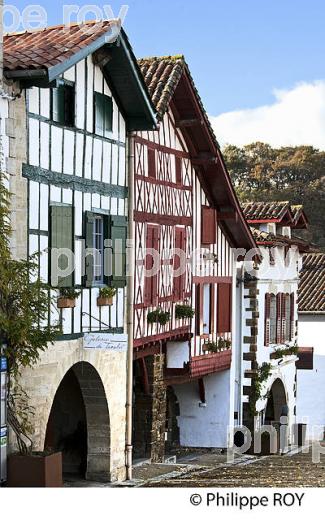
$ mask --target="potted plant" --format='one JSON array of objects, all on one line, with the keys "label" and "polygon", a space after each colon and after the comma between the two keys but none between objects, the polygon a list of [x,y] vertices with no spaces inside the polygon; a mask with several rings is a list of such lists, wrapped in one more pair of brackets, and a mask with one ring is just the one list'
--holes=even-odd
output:
[{"label": "potted plant", "polygon": [[149,312],[147,316],[147,322],[151,324],[158,323],[163,326],[167,324],[167,323],[170,319],[170,312],[166,311],[161,310],[163,309],[158,308],[154,310]]},{"label": "potted plant", "polygon": [[178,319],[185,319],[187,318],[191,319],[194,317],[195,313],[194,309],[190,307],[191,306],[183,304],[185,305],[176,305],[175,310],[175,318]]},{"label": "potted plant", "polygon": [[111,306],[113,303],[113,298],[116,294],[117,291],[116,288],[110,287],[104,287],[99,289],[99,295],[97,299],[97,304],[99,307],[106,306]]},{"label": "potted plant", "polygon": [[[33,411],[29,398],[19,382],[22,367],[32,367],[37,361],[40,355],[57,337],[62,332],[60,325],[48,323],[48,316],[49,308],[54,305],[55,301],[50,295],[50,287],[42,282],[38,275],[38,254],[33,255],[26,260],[16,260],[12,258],[9,243],[11,231],[10,224],[10,196],[4,182],[5,178],[4,174],[0,170],[0,339],[3,346],[3,354],[7,360],[8,367],[7,406],[7,421],[16,437],[17,452],[10,455],[8,461],[8,485],[30,486],[35,485],[62,485],[62,473],[61,454],[48,458],[46,454],[33,454],[32,431],[30,421]],[[42,458],[43,469],[36,469],[35,460]],[[36,473],[43,476],[36,482]]]},{"label": "potted plant", "polygon": [[61,288],[60,291],[60,295],[57,301],[57,306],[59,309],[68,308],[73,308],[77,305],[75,300],[79,297],[80,293],[80,292],[73,288]]}]

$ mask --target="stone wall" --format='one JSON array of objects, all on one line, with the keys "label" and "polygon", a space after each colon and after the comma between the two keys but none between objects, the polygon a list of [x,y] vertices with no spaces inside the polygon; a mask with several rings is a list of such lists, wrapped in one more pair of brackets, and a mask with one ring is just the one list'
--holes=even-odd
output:
[{"label": "stone wall", "polygon": [[[63,378],[70,368],[83,361],[89,363],[97,372],[103,384],[109,412],[110,440],[110,453],[109,468],[106,468],[111,480],[125,480],[125,472],[126,404],[126,353],[114,353],[100,350],[84,349],[82,339],[67,341],[59,341],[52,345],[42,354],[38,363],[32,368],[25,368],[22,374],[21,383],[30,398],[30,404],[35,408],[35,416],[31,418],[34,430],[33,439],[35,450],[43,450],[44,446],[48,421],[55,395]],[[14,440],[11,435],[10,442],[12,451],[14,448]],[[98,400],[97,393],[92,399]],[[102,432],[94,432],[95,435]]]}]

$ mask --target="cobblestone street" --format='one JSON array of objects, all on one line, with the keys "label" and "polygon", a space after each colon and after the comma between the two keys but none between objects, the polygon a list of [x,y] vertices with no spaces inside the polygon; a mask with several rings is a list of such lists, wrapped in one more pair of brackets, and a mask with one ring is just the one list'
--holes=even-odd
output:
[{"label": "cobblestone street", "polygon": [[288,456],[273,456],[263,457],[232,465],[228,464],[221,464],[216,467],[197,471],[192,471],[179,477],[167,478],[158,482],[150,482],[143,487],[251,487],[325,487],[325,455],[321,455],[320,463],[316,464],[312,462],[311,452],[309,453],[299,453]]}]

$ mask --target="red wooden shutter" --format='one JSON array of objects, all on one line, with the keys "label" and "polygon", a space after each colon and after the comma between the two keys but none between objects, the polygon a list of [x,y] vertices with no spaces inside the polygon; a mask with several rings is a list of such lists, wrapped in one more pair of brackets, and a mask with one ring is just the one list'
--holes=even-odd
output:
[{"label": "red wooden shutter", "polygon": [[148,148],[148,176],[152,178],[156,178],[156,154],[154,149]]},{"label": "red wooden shutter", "polygon": [[215,321],[216,317],[215,312],[215,284],[210,284],[210,330],[210,334],[213,334],[215,331]]},{"label": "red wooden shutter", "polygon": [[216,243],[216,213],[215,209],[203,206],[201,216],[201,241],[203,245],[208,245]]},{"label": "red wooden shutter", "polygon": [[[157,273],[150,276],[146,275],[144,283],[144,303],[148,306],[157,304],[158,290],[158,273]],[[146,244],[146,249],[153,249],[159,252],[159,240],[160,230],[158,226],[153,226],[147,225]],[[154,259],[152,254],[147,254],[145,258],[145,267],[147,271],[152,269],[154,265]]]},{"label": "red wooden shutter", "polygon": [[231,311],[232,303],[232,284],[218,283],[217,304],[217,333],[222,333],[231,332],[232,314],[232,309]]},{"label": "red wooden shutter", "polygon": [[265,346],[268,346],[270,342],[270,311],[271,295],[267,293],[266,295],[265,293],[265,312],[264,310],[265,316],[264,336],[265,339],[264,340]]},{"label": "red wooden shutter", "polygon": [[[178,301],[184,298],[186,277],[185,266],[181,266],[181,260],[179,254],[174,254],[174,272],[181,267],[182,273],[176,276],[174,274],[173,285],[173,292],[174,300]],[[186,252],[186,232],[185,228],[181,228],[175,227],[175,249],[180,250]]]},{"label": "red wooden shutter", "polygon": [[281,319],[282,315],[281,308],[282,298],[282,294],[280,293],[278,293],[276,297],[277,305],[277,311],[276,330],[276,343],[281,343],[281,337],[282,321]]},{"label": "red wooden shutter", "polygon": [[[156,273],[156,274],[153,275],[152,280],[152,305],[157,305],[158,301],[158,276],[160,268],[160,264]],[[152,248],[159,253],[160,228],[158,226],[154,226],[156,227],[153,227],[153,243]]]},{"label": "red wooden shutter", "polygon": [[292,293],[290,295],[290,340],[292,340],[294,339],[295,327],[295,303],[295,295],[296,294]]},{"label": "red wooden shutter", "polygon": [[179,157],[175,156],[175,165],[176,179],[176,183],[178,184],[182,184],[182,161],[181,157]]},{"label": "red wooden shutter", "polygon": [[286,340],[286,294],[282,293],[281,296],[281,341],[283,344]]}]

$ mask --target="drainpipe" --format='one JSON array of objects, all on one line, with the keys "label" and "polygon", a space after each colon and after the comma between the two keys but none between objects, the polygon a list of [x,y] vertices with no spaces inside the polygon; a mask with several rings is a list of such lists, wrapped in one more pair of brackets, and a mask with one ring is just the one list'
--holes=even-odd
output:
[{"label": "drainpipe", "polygon": [[129,271],[128,276],[127,301],[127,330],[128,342],[127,365],[127,390],[126,413],[126,458],[127,480],[132,480],[132,415],[133,393],[133,348],[134,326],[134,310],[133,306],[134,298],[134,283],[135,261],[135,256],[134,239],[135,239],[134,224],[134,140],[131,132],[128,139],[128,217],[129,221],[128,226],[128,236],[129,240],[128,255],[128,267]]}]

